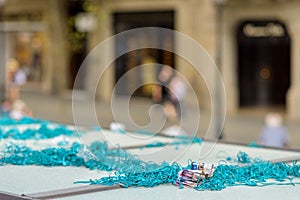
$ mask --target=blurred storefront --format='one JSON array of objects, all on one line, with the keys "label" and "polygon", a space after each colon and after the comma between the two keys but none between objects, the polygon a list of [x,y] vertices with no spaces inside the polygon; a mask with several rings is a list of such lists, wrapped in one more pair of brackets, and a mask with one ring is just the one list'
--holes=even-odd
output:
[{"label": "blurred storefront", "polygon": [[251,0],[246,2],[242,2],[235,0],[228,0],[224,7],[223,59],[223,75],[226,86],[229,111],[237,111],[241,108],[250,107],[251,109],[259,107],[272,108],[284,108],[289,117],[296,118],[300,117],[297,107],[299,107],[299,78],[300,60],[298,55],[300,50],[299,39],[300,23],[297,19],[299,16],[300,1],[281,0],[277,1],[261,1]]},{"label": "blurred storefront", "polygon": [[[37,92],[51,92],[58,91],[60,87],[65,85],[64,81],[65,77],[64,69],[66,66],[65,57],[66,57],[64,44],[63,31],[64,24],[62,20],[65,13],[60,11],[61,6],[59,1],[44,1],[30,0],[25,2],[23,1],[13,0],[7,1],[3,0],[4,4],[2,9],[1,18],[1,32],[4,39],[3,50],[4,60],[1,61],[1,67],[6,67],[9,59],[16,59],[19,63],[21,69],[27,74],[27,82],[22,89]],[[64,77],[62,77],[62,72]]]},{"label": "blurred storefront", "polygon": [[[300,118],[300,84],[300,25],[299,16],[300,2],[296,0],[250,0],[246,1],[232,0],[166,0],[162,1],[154,0],[91,0],[87,1],[77,0],[50,0],[46,1],[32,0],[10,0],[5,3],[4,18],[5,23],[16,23],[25,22],[27,29],[23,30],[5,31],[5,58],[16,57],[27,72],[29,79],[28,88],[37,88],[42,92],[63,93],[71,89],[80,65],[87,53],[102,41],[115,34],[133,28],[148,26],[158,26],[176,30],[186,34],[201,44],[212,57],[221,56],[220,68],[226,88],[227,98],[227,112],[234,114],[245,108],[284,108],[290,117]],[[199,97],[200,104],[205,107],[210,106],[210,96],[202,77],[196,73],[192,66],[182,58],[166,51],[147,49],[128,53],[115,61],[99,82],[92,68],[85,72],[85,77],[81,77],[81,86],[75,89],[81,90],[89,96],[93,92],[90,85],[99,84],[96,97],[103,100],[109,100],[116,81],[133,66],[151,62],[157,62],[170,65],[182,73],[190,82]],[[154,79],[158,73],[150,69],[146,72],[137,73],[133,78],[117,92],[122,95],[142,79]],[[128,45],[133,45],[147,41],[158,41],[176,47],[176,39],[171,36],[164,37],[158,36],[141,37],[128,41]],[[81,31],[76,24],[76,17],[87,12],[93,15],[96,24],[92,27]],[[148,88],[140,88],[135,94],[141,96],[152,96]],[[219,36],[216,31],[221,28],[222,32]],[[223,15],[216,15],[221,10]],[[216,28],[218,20],[222,20]],[[116,44],[115,51],[119,50]],[[215,43],[221,42],[222,46]],[[221,48],[219,52],[215,50]]]}]

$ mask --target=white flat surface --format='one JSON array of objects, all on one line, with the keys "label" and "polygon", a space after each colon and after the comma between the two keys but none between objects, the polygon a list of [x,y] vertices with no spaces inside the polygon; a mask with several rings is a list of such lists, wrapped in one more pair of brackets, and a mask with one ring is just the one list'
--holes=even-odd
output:
[{"label": "white flat surface", "polygon": [[199,200],[203,199],[208,200],[260,200],[262,199],[267,200],[286,200],[284,199],[293,200],[299,200],[300,188],[299,186],[279,186],[257,187],[246,187],[242,186],[238,187],[232,187],[225,189],[221,191],[197,191],[193,189],[189,188],[179,189],[172,185],[163,185],[158,187],[148,188],[131,188],[125,189],[125,188],[113,190],[81,195],[61,198],[59,199],[64,200],[96,200],[100,199],[111,200],[130,200],[134,199],[153,200],[192,200],[196,199]]},{"label": "white flat surface", "polygon": [[[274,200],[291,199],[298,199],[300,194],[300,186],[278,186],[256,187],[243,186],[235,187],[230,187],[221,191],[196,191],[190,188],[180,189],[172,185],[163,185],[153,188],[133,188],[125,189],[125,188],[62,198],[58,199],[92,199],[120,199],[124,200],[129,199],[173,199],[250,199],[270,199]],[[15,166],[8,165],[6,166],[0,166],[0,190],[17,194],[28,194],[81,186],[81,184],[75,185],[72,183],[76,181],[94,179],[98,179],[105,175],[107,177],[108,172],[103,172],[91,171],[85,168],[63,167]],[[182,165],[186,165],[189,159],[202,162],[217,164],[222,158],[225,159],[225,152],[230,156],[236,156],[239,151],[243,151],[253,157],[261,157],[262,159],[269,160],[296,156],[300,156],[299,152],[277,150],[260,148],[254,148],[237,145],[222,144],[218,144],[212,148],[207,156],[203,157],[203,144],[193,144],[191,145],[180,145],[176,146],[172,145],[164,147],[136,149],[130,149],[129,152],[136,154],[143,160],[148,161],[154,161],[159,163],[163,161],[174,162],[178,162]],[[138,135],[113,133],[104,130],[101,134],[97,131],[93,131],[86,134],[84,140],[87,143],[93,140],[108,141],[109,146],[114,146],[119,143],[121,147],[143,145],[155,142],[162,142],[171,143],[173,139],[159,136],[155,137],[143,136]],[[50,140],[41,140],[31,144],[32,146],[37,147],[42,144],[49,145]],[[211,147],[211,143],[206,143],[206,147]]]},{"label": "white flat surface", "polygon": [[150,135],[142,134],[127,132],[123,134],[121,133],[116,132],[112,132],[108,130],[104,130],[98,131],[89,131],[85,133],[80,135],[80,139],[82,143],[86,144],[90,144],[94,141],[106,141],[109,147],[114,147],[119,146],[124,148],[128,147],[137,146],[141,146],[152,143],[158,142],[169,143],[173,141],[174,141],[174,139],[155,135]]},{"label": "white flat surface", "polygon": [[84,168],[66,167],[51,167],[29,166],[16,166],[9,165],[5,166],[0,166],[0,190],[12,193],[19,194],[24,194],[44,192],[51,190],[55,190],[73,187],[80,186],[80,184],[73,184],[73,182],[81,180],[88,180],[92,177],[96,179],[97,177],[101,179],[101,176],[106,176],[109,174],[106,172],[97,172],[96,170],[92,171],[88,169]]}]

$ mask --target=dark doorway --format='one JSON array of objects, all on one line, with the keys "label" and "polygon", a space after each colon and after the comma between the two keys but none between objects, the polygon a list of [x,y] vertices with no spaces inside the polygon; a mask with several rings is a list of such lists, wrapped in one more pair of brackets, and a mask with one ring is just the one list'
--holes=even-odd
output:
[{"label": "dark doorway", "polygon": [[[161,27],[163,28],[174,29],[174,11],[167,11],[151,12],[145,11],[147,12],[117,12],[113,14],[114,26],[114,30],[116,34],[130,29],[145,27]],[[115,60],[115,83],[128,71],[137,66],[147,63],[159,64],[165,64],[175,68],[174,57],[172,52],[156,49],[139,49],[140,50],[131,51]],[[139,45],[149,42],[162,44],[159,46],[170,45],[172,49],[174,46],[174,40],[173,35],[151,35],[144,33],[128,39],[128,41],[123,42],[116,41],[116,53],[121,49],[128,48],[129,45],[134,45],[138,48]],[[134,73],[130,73],[130,77],[120,86],[116,88],[116,93],[120,95],[128,95],[132,92],[132,88],[143,83],[144,79],[150,80],[155,79],[159,72],[155,68],[147,67],[147,69],[142,71],[135,71]],[[138,88],[132,95],[148,97],[151,96],[151,85],[146,85]]]},{"label": "dark doorway", "polygon": [[238,62],[239,103],[241,107],[248,106],[285,106],[286,102],[286,94],[290,85],[290,38],[286,26],[281,22],[277,20],[249,20],[240,23],[237,30]]},{"label": "dark doorway", "polygon": [[84,89],[84,80],[85,76],[78,77],[77,80],[76,85],[74,85],[76,77],[80,67],[86,56],[87,52],[87,33],[85,32],[78,31],[75,25],[76,16],[80,13],[85,12],[83,6],[84,8],[84,0],[73,0],[71,1],[67,1],[67,13],[68,15],[67,28],[68,46],[70,54],[68,76],[67,78],[68,82],[68,88],[71,89]]}]

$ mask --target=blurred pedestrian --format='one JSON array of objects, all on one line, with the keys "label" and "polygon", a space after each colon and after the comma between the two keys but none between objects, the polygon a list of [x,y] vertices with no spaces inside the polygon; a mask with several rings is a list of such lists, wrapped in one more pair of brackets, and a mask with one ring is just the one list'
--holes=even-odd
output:
[{"label": "blurred pedestrian", "polygon": [[28,107],[24,101],[20,100],[17,100],[13,103],[12,108],[9,114],[9,117],[16,120],[19,120],[25,117],[32,117],[32,112],[29,107]]},{"label": "blurred pedestrian", "polygon": [[282,148],[284,147],[288,147],[290,142],[290,135],[287,129],[287,128],[282,125],[282,118],[280,114],[276,113],[270,113],[266,115],[265,120],[265,124],[266,124],[260,135],[258,142],[258,144],[266,146]]},{"label": "blurred pedestrian", "polygon": [[177,117],[181,117],[183,113],[182,113],[184,109],[184,99],[186,92],[186,86],[181,77],[175,72],[175,74],[172,78],[170,82],[170,99],[175,108]]},{"label": "blurred pedestrian", "polygon": [[157,103],[163,104],[167,118],[173,120],[181,116],[182,105],[182,99],[183,101],[185,95],[186,87],[184,83],[181,79],[176,73],[174,69],[169,66],[165,65],[164,65],[161,70],[158,76],[158,82],[159,82],[153,91],[153,100]]},{"label": "blurred pedestrian", "polygon": [[12,105],[10,101],[4,99],[3,101],[2,99],[1,105],[1,109],[0,116],[4,117],[8,117],[10,112],[12,108]]},{"label": "blurred pedestrian", "polygon": [[7,69],[6,80],[6,100],[13,102],[19,99],[20,97],[20,86],[26,83],[27,78],[25,73],[19,66],[19,62],[15,59],[10,59],[8,63]]}]

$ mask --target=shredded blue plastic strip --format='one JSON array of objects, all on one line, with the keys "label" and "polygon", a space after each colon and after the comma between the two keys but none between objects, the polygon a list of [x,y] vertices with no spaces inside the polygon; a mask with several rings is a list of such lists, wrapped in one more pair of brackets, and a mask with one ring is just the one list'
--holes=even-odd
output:
[{"label": "shredded blue plastic strip", "polygon": [[150,143],[145,145],[144,147],[150,148],[155,147],[163,147],[169,145],[176,145],[174,146],[180,145],[193,144],[197,143],[200,144],[202,143],[202,139],[200,138],[194,137],[190,137],[184,136],[186,137],[181,137],[177,138],[176,136],[176,140],[172,142],[169,143],[157,142]]},{"label": "shredded blue plastic strip", "polygon": [[195,187],[196,190],[221,190],[227,187],[232,186],[257,186],[282,185],[291,185],[300,184],[300,182],[293,182],[293,179],[300,177],[300,165],[295,161],[291,164],[279,162],[280,163],[275,163],[268,161],[264,161],[259,158],[250,158],[249,155],[243,152],[239,152],[236,159],[236,160],[243,165],[238,164],[234,165],[226,164],[221,164],[216,167],[213,177],[204,179],[200,186]]},{"label": "shredded blue plastic strip", "polygon": [[[20,146],[12,143],[4,145],[1,150],[0,159],[0,165],[12,164],[15,165],[26,165],[49,166],[65,166],[84,167],[88,168],[92,170],[96,169],[109,171],[112,170],[112,166],[108,166],[104,163],[98,161],[94,159],[87,159],[87,154],[81,152],[84,150],[83,146],[75,142],[69,149],[63,148],[48,148],[40,150],[34,150],[28,147],[24,146]],[[103,152],[103,153],[107,151],[107,145],[99,143],[97,147],[99,151]],[[106,159],[109,160],[109,158]]]},{"label": "shredded blue plastic strip", "polygon": [[39,125],[39,128],[33,129],[35,128],[28,128],[21,131],[17,127],[13,127],[7,130],[4,130],[6,129],[0,127],[0,139],[12,138],[16,140],[21,140],[34,139],[38,140],[39,139],[44,139],[53,138],[62,135],[70,136],[74,136],[75,132],[72,130],[63,125],[55,125],[54,127],[48,122],[44,122]]},{"label": "shredded blue plastic strip", "polygon": [[263,146],[258,144],[257,142],[253,141],[247,145],[248,147],[259,148],[263,148]]},{"label": "shredded blue plastic strip", "polygon": [[[0,165],[10,164],[17,165],[59,166],[66,166],[85,167],[91,170],[96,170],[115,171],[113,175],[94,180],[78,181],[74,183],[97,184],[110,185],[119,184],[125,187],[153,187],[161,184],[176,183],[178,172],[182,169],[190,168],[191,162],[190,160],[187,167],[182,167],[176,162],[171,164],[164,162],[160,164],[152,162],[145,162],[141,160],[136,156],[128,153],[120,148],[113,149],[109,149],[105,142],[95,142],[88,147],[75,143],[68,149],[64,148],[48,148],[40,150],[34,150],[25,146],[20,146],[11,143],[3,146],[0,155]],[[234,160],[238,161],[238,164],[221,164],[216,166],[213,177],[204,179],[201,185],[194,188],[197,190],[221,190],[227,187],[234,186],[258,186],[281,185],[294,185],[300,183],[292,181],[300,176],[300,166],[296,161],[291,164],[285,163],[274,163],[257,158],[252,158],[244,152],[240,152]],[[180,184],[180,189],[184,186]]]}]

